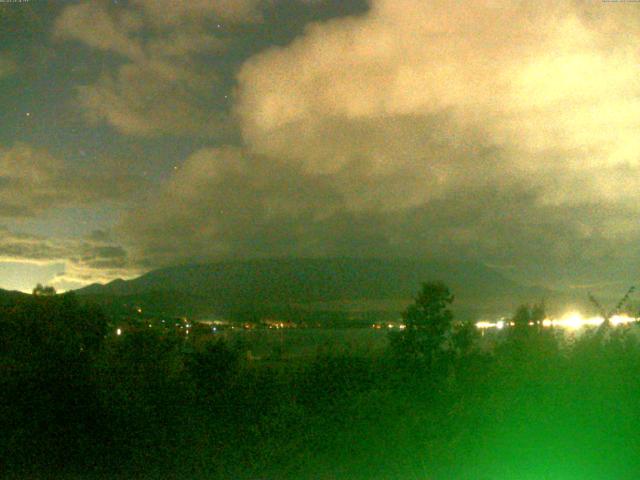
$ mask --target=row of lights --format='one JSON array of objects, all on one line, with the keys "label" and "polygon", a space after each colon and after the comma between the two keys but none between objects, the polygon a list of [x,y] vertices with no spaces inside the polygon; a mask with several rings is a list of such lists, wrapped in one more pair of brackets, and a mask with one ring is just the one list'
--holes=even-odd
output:
[{"label": "row of lights", "polygon": [[[188,330],[192,327],[192,323],[188,323],[185,325],[186,329],[185,331],[187,335],[189,334],[190,330]],[[121,336],[123,332],[122,328],[117,328],[116,330],[116,334],[117,336]],[[148,328],[152,328],[153,326],[150,322],[148,325]],[[162,319],[162,323],[165,323],[164,319],[163,321]],[[182,329],[183,327],[181,326],[180,328]],[[215,332],[215,327],[214,330]]]},{"label": "row of lights", "polygon": [[[585,317],[578,312],[571,312],[558,319],[553,319],[547,318],[542,321],[542,327],[554,327],[563,328],[571,330],[576,330],[585,327],[597,327],[604,323],[604,318],[600,316],[589,317]],[[476,327],[482,330],[494,328],[500,330],[509,326],[515,326],[514,321],[500,320],[494,322],[482,321],[476,322]],[[608,320],[612,326],[624,325],[636,323],[638,319],[627,315],[614,315]],[[535,322],[529,322],[529,326],[534,326]]]},{"label": "row of lights", "polygon": [[392,329],[397,328],[401,330],[405,330],[406,326],[405,324],[392,324],[390,323],[386,325],[382,324],[372,324],[372,328],[375,329],[381,329],[385,328]]},{"label": "row of lights", "polygon": [[[599,316],[585,318],[579,312],[573,312],[563,316],[559,319],[544,319],[542,322],[543,327],[553,327],[564,328],[574,330],[584,327],[595,327],[599,326],[604,322],[604,318]],[[500,330],[508,326],[516,326],[513,321],[498,320],[498,322],[480,321],[475,324],[478,329],[485,330],[494,328]],[[626,316],[628,315],[614,315],[609,320],[612,326],[631,324],[637,322],[637,318]],[[407,327],[403,324],[398,325],[390,324],[386,324],[387,329],[399,328],[401,331]],[[385,328],[383,324],[372,324],[372,328],[377,329]],[[122,336],[122,328],[116,328],[116,336]],[[188,328],[192,325],[187,324],[186,334],[190,334]],[[529,326],[534,326],[535,322],[529,322]],[[148,324],[150,329],[152,324]],[[217,328],[211,330],[215,332]],[[277,328],[282,326],[278,325]]]}]

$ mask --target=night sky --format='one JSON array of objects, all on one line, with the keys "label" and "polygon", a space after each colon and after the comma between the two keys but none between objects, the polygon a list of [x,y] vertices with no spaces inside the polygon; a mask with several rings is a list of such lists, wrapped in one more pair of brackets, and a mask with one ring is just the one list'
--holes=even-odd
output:
[{"label": "night sky", "polygon": [[39,281],[63,290],[119,277],[128,278],[157,267],[192,262],[263,257],[397,257],[475,261],[495,267],[513,278],[552,287],[618,291],[638,280],[640,260],[640,3],[560,1],[294,0],[141,0],[101,2],[31,2],[0,2],[0,286],[28,291]]}]

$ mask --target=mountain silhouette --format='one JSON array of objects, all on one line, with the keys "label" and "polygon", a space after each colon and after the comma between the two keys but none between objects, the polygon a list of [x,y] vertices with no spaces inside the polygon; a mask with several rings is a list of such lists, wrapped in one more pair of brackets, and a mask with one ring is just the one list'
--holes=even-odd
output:
[{"label": "mountain silhouette", "polygon": [[95,284],[76,290],[77,294],[101,299],[109,298],[110,303],[126,300],[130,302],[140,301],[181,310],[215,311],[263,309],[269,307],[301,307],[309,309],[360,309],[397,310],[412,299],[423,281],[441,281],[447,284],[455,294],[457,310],[490,311],[500,305],[508,310],[521,301],[533,301],[548,297],[552,293],[544,288],[523,286],[490,267],[472,262],[446,262],[400,259],[370,259],[336,258],[331,259],[275,259],[222,262],[169,267],[152,271],[132,280],[116,280],[105,285]]}]

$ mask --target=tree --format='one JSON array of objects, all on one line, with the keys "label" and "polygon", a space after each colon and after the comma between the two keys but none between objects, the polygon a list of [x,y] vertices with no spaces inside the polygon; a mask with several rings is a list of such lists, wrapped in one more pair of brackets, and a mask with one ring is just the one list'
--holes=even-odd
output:
[{"label": "tree", "polygon": [[457,354],[461,357],[468,355],[473,349],[475,344],[479,337],[479,333],[474,322],[458,322],[453,328],[451,340],[452,346]]},{"label": "tree", "polygon": [[453,301],[454,297],[447,286],[441,282],[428,282],[423,284],[414,302],[402,314],[405,326],[405,330],[393,340],[393,346],[397,354],[422,360],[431,367],[436,360],[440,353],[448,347],[452,328],[453,315],[449,307]]},{"label": "tree", "polygon": [[512,319],[514,326],[518,329],[524,329],[528,327],[531,320],[531,310],[529,305],[523,304],[518,307]]},{"label": "tree", "polygon": [[[0,433],[0,451],[12,451],[10,462],[16,467],[33,464],[36,458],[44,459],[48,469],[58,469],[72,460],[87,459],[100,422],[97,396],[92,369],[96,357],[101,350],[107,327],[106,319],[99,309],[82,305],[73,293],[52,296],[18,296],[0,304]],[[37,455],[32,452],[47,452],[44,457]]]},{"label": "tree", "polygon": [[513,326],[506,331],[506,341],[501,347],[502,352],[507,354],[508,361],[513,363],[530,362],[534,363],[543,361],[557,352],[558,346],[557,338],[552,330],[545,330],[542,323],[546,317],[545,303],[542,301],[535,304],[523,304],[519,306],[511,319]]},{"label": "tree", "polygon": [[36,287],[34,288],[32,292],[34,296],[52,296],[56,295],[56,291],[54,287],[50,286],[43,286],[42,284],[38,283]]},{"label": "tree", "polygon": [[200,397],[205,401],[210,402],[212,398],[224,392],[233,377],[239,370],[241,357],[239,348],[230,345],[224,340],[219,340],[215,342],[208,342],[203,349],[193,354],[187,363],[187,368],[195,382]]},{"label": "tree", "polygon": [[538,329],[543,326],[543,322],[547,316],[546,311],[545,303],[546,302],[542,301],[533,305],[530,312],[530,319]]},{"label": "tree", "polygon": [[544,302],[540,302],[532,305],[527,304],[523,304],[518,307],[512,319],[513,323],[517,330],[528,330],[529,326],[541,327],[543,321],[546,317],[546,310]]}]

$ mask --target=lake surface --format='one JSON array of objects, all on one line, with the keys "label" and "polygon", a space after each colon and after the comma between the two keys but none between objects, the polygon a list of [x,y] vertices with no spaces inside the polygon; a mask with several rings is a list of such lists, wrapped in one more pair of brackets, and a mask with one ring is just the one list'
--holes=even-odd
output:
[{"label": "lake surface", "polygon": [[322,329],[306,328],[304,329],[262,329],[250,330],[240,329],[228,330],[211,336],[211,338],[223,338],[231,343],[238,343],[255,358],[271,358],[278,357],[283,359],[305,357],[312,357],[318,354],[329,353],[371,354],[382,352],[389,344],[389,334],[388,330],[368,328],[340,329]]}]

